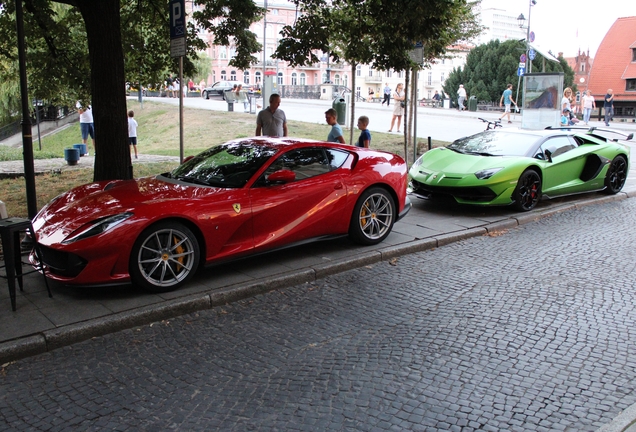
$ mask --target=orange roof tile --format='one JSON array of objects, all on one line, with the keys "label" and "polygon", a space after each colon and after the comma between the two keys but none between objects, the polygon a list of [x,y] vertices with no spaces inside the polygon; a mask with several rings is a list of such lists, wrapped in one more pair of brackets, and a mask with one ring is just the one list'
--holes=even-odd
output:
[{"label": "orange roof tile", "polygon": [[590,74],[588,87],[596,99],[602,99],[609,88],[613,89],[616,101],[636,101],[636,92],[626,92],[625,78],[636,78],[636,62],[632,62],[632,50],[636,41],[636,17],[624,17],[616,20],[604,38],[598,49]]}]

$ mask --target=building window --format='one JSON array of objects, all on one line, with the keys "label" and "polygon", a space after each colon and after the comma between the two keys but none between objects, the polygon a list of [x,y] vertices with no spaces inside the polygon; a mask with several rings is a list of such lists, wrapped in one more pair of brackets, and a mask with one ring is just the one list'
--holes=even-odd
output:
[{"label": "building window", "polygon": [[386,72],[386,76],[387,78],[391,78],[392,74],[392,71],[391,70],[387,70]]},{"label": "building window", "polygon": [[249,71],[245,71],[244,73],[244,77],[243,81],[245,84],[249,84],[250,82],[250,75]]},{"label": "building window", "polygon": [[432,72],[430,71],[428,72],[427,81],[427,85],[432,85]]},{"label": "building window", "polygon": [[258,70],[255,74],[255,83],[259,83],[263,82],[261,80],[261,72],[258,72]]},{"label": "building window", "polygon": [[440,80],[442,84],[443,84],[445,80],[445,75],[443,71],[441,74]]},{"label": "building window", "polygon": [[346,75],[344,75],[342,85],[347,86],[348,84],[348,76]]},{"label": "building window", "polygon": [[300,85],[306,85],[306,75],[304,72],[300,74]]},{"label": "building window", "polygon": [[373,75],[373,71],[374,73],[373,69],[370,68],[369,71],[369,76],[372,77]]},{"label": "building window", "polygon": [[220,48],[219,46],[219,57],[222,59],[227,59],[227,49],[225,46],[221,46]]},{"label": "building window", "polygon": [[282,72],[278,72],[277,79],[277,83],[278,85],[282,85],[283,83],[283,74]]},{"label": "building window", "polygon": [[294,71],[291,75],[291,85],[297,85],[298,82],[297,77],[297,73],[295,72]]},{"label": "building window", "polygon": [[398,77],[400,78],[404,78],[404,73],[405,72],[401,71],[398,73]]},{"label": "building window", "polygon": [[227,80],[226,72],[225,70],[221,70],[221,80]]},{"label": "building window", "polygon": [[322,83],[326,83],[327,81],[327,76],[326,72],[323,72],[322,75]]},{"label": "building window", "polygon": [[361,72],[362,68],[361,65],[357,65],[356,70],[356,76],[360,77],[361,76]]},{"label": "building window", "polygon": [[627,79],[626,82],[626,90],[629,91],[636,91],[636,79]]},{"label": "building window", "polygon": [[580,72],[585,72],[585,64],[581,64],[580,67]]},{"label": "building window", "polygon": [[340,76],[339,74],[335,74],[334,79],[334,84],[336,85],[340,85]]},{"label": "building window", "polygon": [[636,62],[636,48],[633,48],[632,51],[632,61],[635,62]]},{"label": "building window", "polygon": [[237,77],[235,69],[234,71],[233,69],[230,73],[230,80],[235,81],[237,80]]}]

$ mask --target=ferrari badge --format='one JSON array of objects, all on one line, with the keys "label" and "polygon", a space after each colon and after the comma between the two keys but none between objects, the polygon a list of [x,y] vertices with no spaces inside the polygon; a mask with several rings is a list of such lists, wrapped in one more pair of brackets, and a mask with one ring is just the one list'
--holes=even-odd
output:
[{"label": "ferrari badge", "polygon": [[239,214],[241,210],[241,205],[239,203],[235,203],[234,205],[233,203],[233,208],[236,213]]}]

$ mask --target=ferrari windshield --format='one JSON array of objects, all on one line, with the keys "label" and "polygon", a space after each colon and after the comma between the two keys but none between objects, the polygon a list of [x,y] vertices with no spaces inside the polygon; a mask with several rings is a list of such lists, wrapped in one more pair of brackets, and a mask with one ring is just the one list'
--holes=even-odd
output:
[{"label": "ferrari windshield", "polygon": [[265,162],[269,160],[276,152],[275,148],[248,142],[238,142],[234,141],[214,147],[197,155],[173,170],[167,177],[194,184],[228,188],[238,188],[243,187]]},{"label": "ferrari windshield", "polygon": [[459,139],[447,146],[447,148],[460,153],[481,155],[484,156],[525,156],[534,148],[541,137],[538,135],[500,131],[485,131],[477,134]]}]

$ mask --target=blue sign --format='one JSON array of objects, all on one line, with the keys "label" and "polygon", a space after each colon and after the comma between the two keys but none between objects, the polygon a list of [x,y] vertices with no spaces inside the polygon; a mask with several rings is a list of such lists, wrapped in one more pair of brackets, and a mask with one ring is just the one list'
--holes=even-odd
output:
[{"label": "blue sign", "polygon": [[185,4],[185,0],[171,0],[169,5],[170,19],[170,40],[180,38],[186,36],[186,21]]},{"label": "blue sign", "polygon": [[525,74],[525,68],[523,67],[519,67],[517,71],[517,75],[521,77],[522,76]]},{"label": "blue sign", "polygon": [[532,49],[530,49],[528,53],[528,57],[532,60],[534,60],[536,56],[536,52]]}]

